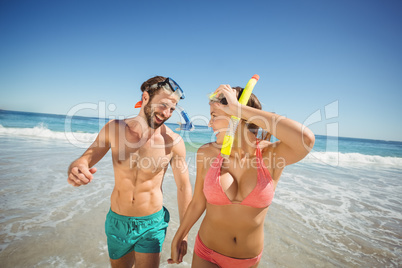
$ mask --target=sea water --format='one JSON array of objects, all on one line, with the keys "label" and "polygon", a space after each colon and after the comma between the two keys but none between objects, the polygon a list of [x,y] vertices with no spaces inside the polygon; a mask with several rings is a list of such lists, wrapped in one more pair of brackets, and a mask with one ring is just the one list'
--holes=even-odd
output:
[{"label": "sea water", "polygon": [[[265,220],[265,245],[260,267],[402,267],[402,142],[318,136],[313,151],[299,163],[286,167],[276,189],[275,197]],[[72,161],[80,156],[91,143],[107,120],[102,118],[70,117],[60,115],[38,114],[0,110],[0,267],[110,267],[104,230],[104,220],[110,206],[110,197],[114,184],[110,152],[96,165],[98,170],[93,181],[88,185],[76,188],[67,184],[67,168]],[[190,267],[193,251],[194,241],[201,219],[195,225],[189,233],[189,249],[182,265],[168,265],[166,261],[170,254],[170,243],[179,225],[175,181],[169,168],[163,184],[164,204],[172,214],[161,258],[161,267]],[[195,164],[195,154],[199,146],[214,139],[212,131],[206,127],[197,126],[193,132],[178,131],[185,141],[191,182],[194,188],[196,171]],[[177,125],[168,123],[169,128],[176,129]]]}]

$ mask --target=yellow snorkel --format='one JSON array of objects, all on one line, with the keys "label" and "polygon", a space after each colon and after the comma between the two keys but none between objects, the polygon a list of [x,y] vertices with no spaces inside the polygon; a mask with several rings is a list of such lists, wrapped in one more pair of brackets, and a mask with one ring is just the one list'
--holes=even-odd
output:
[{"label": "yellow snorkel", "polygon": [[[228,158],[230,156],[233,143],[234,139],[234,135],[236,131],[240,118],[239,118],[235,116],[231,116],[231,124],[229,125],[229,129],[225,134],[221,150],[221,153],[222,157]],[[239,103],[243,105],[246,105],[256,84],[259,79],[259,75],[256,74],[249,80],[241,95],[239,99]],[[216,95],[217,94],[212,94],[209,99],[213,99]]]}]

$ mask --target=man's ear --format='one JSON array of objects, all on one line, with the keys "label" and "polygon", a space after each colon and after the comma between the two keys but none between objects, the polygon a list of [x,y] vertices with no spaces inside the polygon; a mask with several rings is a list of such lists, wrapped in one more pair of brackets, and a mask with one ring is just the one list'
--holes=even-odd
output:
[{"label": "man's ear", "polygon": [[144,91],[142,95],[142,101],[145,106],[148,102],[150,97],[150,96],[148,92],[146,91]]}]

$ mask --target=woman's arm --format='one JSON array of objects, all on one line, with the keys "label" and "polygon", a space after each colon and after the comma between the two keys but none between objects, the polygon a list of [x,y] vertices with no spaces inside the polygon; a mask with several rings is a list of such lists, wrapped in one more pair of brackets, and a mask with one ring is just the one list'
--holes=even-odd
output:
[{"label": "woman's arm", "polygon": [[314,146],[315,137],[311,130],[299,123],[283,116],[250,107],[245,105],[241,105],[237,100],[235,90],[228,85],[222,85],[216,90],[217,94],[223,93],[229,103],[225,105],[219,103],[213,104],[218,106],[226,113],[236,116],[256,125],[269,132],[279,140],[275,145],[273,151],[275,158],[282,158],[284,159],[286,166],[299,161],[307,155]]},{"label": "woman's arm", "polygon": [[254,124],[269,132],[279,140],[275,145],[272,151],[273,151],[275,158],[279,159],[279,157],[284,158],[286,166],[297,162],[304,158],[311,150],[314,146],[315,138],[311,130],[299,123],[291,119],[272,113],[260,110],[244,105],[240,105],[240,112],[241,118],[246,120],[250,123]]},{"label": "woman's arm", "polygon": [[186,247],[184,251],[182,243],[183,239],[187,236],[189,232],[192,227],[197,221],[205,210],[206,206],[206,200],[203,192],[203,188],[204,178],[210,162],[205,155],[208,145],[203,145],[197,152],[197,173],[193,197],[187,209],[179,227],[172,241],[171,248],[171,258],[167,260],[169,264],[177,263],[181,263],[184,255],[186,254]]}]

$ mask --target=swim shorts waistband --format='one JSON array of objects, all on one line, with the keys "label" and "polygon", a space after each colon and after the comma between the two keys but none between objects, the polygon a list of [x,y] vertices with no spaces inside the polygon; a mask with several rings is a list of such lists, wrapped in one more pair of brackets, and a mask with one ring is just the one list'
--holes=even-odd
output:
[{"label": "swim shorts waistband", "polygon": [[162,207],[162,209],[157,212],[154,213],[149,215],[137,217],[127,216],[122,215],[118,214],[111,210],[111,207],[108,215],[113,218],[120,220],[127,221],[147,221],[152,219],[153,220],[157,219],[161,217],[164,217],[164,207]]}]

